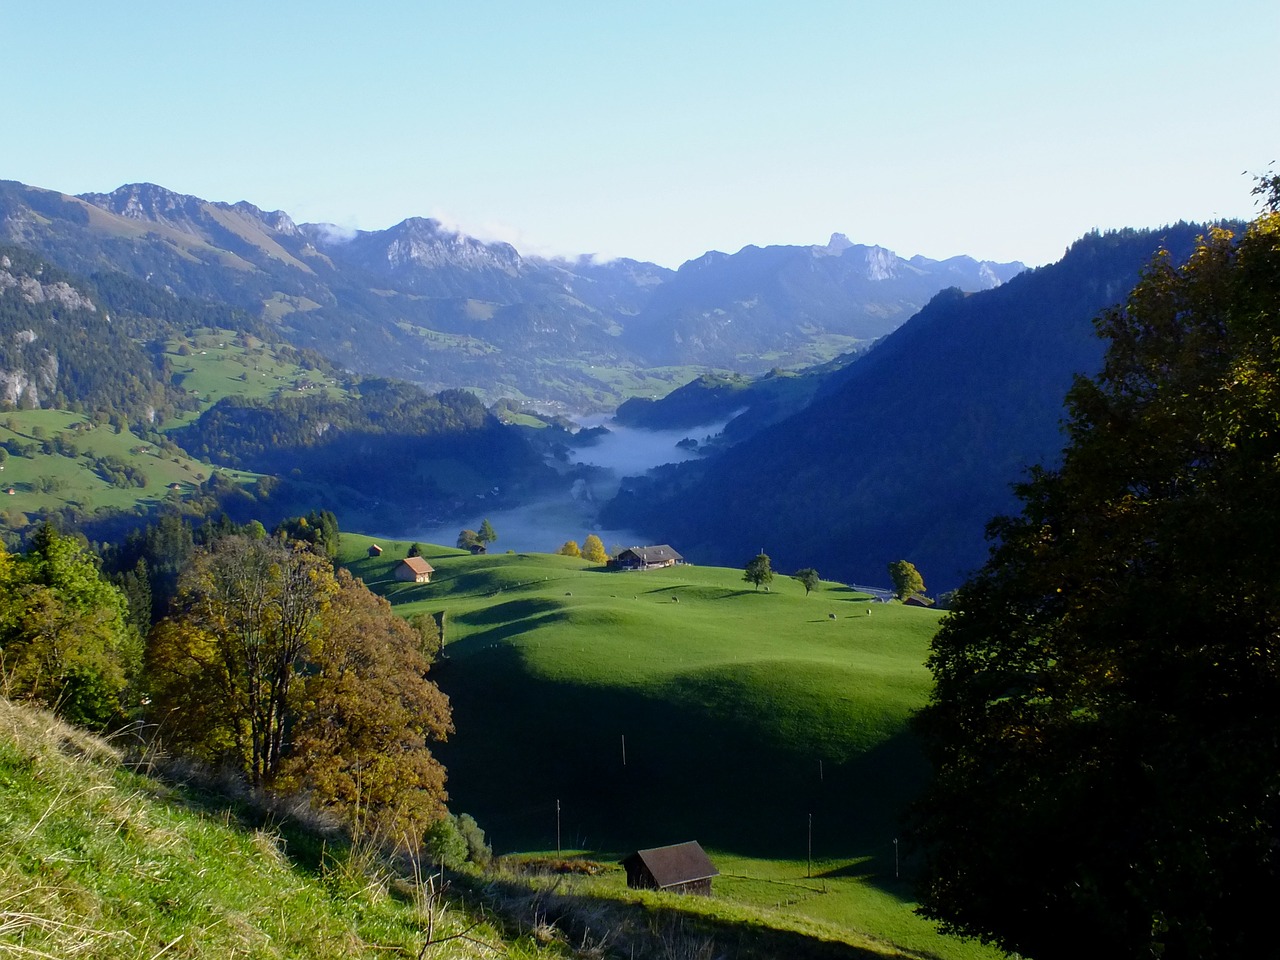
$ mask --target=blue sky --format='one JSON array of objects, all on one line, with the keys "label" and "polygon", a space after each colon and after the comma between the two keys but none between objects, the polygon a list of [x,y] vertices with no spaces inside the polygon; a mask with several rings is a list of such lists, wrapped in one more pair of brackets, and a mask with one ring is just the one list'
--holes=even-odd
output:
[{"label": "blue sky", "polygon": [[674,266],[711,248],[733,252],[746,244],[822,243],[835,231],[910,254],[1050,262],[1086,230],[1253,214],[1250,178],[1280,155],[1280,2],[860,2],[451,2],[86,2],[4,3],[0,3],[0,95],[5,102],[0,177],[77,194],[144,180],[213,200],[244,200],[306,220],[379,230],[409,216],[434,216],[480,237],[510,240],[524,253],[630,256]]}]

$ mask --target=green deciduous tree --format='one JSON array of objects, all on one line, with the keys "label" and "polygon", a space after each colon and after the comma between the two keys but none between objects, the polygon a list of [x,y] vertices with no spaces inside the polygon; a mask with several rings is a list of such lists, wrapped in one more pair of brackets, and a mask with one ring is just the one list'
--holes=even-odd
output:
[{"label": "green deciduous tree", "polygon": [[440,627],[440,622],[435,615],[428,613],[419,613],[408,618],[408,622],[418,636],[419,648],[428,663],[433,663],[441,655],[443,648],[443,639]]},{"label": "green deciduous tree", "polygon": [[484,543],[476,531],[469,529],[463,529],[459,534],[457,541],[457,548],[471,550],[474,552],[484,550]]},{"label": "green deciduous tree", "polygon": [[901,600],[913,594],[922,593],[925,589],[923,578],[913,564],[905,560],[900,560],[889,563],[888,571],[895,595]]},{"label": "green deciduous tree", "polygon": [[1110,347],[1100,376],[1078,382],[1069,396],[1069,443],[1059,469],[1038,471],[1019,489],[1023,513],[992,523],[995,546],[986,567],[960,589],[928,659],[937,688],[917,723],[937,772],[914,817],[924,857],[923,911],[949,928],[1043,960],[1085,956],[1234,958],[1274,954],[1276,934],[1249,905],[1280,893],[1280,628],[1280,251],[1279,189],[1272,185],[1270,208],[1239,237],[1212,229],[1184,267],[1158,256],[1124,306],[1098,320]]},{"label": "green deciduous tree", "polygon": [[772,582],[774,575],[768,555],[762,552],[747,564],[744,573],[743,579],[752,584],[757,591],[761,586],[767,587]]},{"label": "green deciduous tree", "polygon": [[608,562],[609,557],[599,536],[590,533],[584,540],[581,551],[583,559],[595,564],[604,564]]},{"label": "green deciduous tree", "polygon": [[820,579],[818,572],[813,568],[804,568],[794,573],[793,578],[801,583],[805,589],[806,596],[815,588],[819,585]]},{"label": "green deciduous tree", "polygon": [[38,530],[26,555],[12,557],[0,548],[0,652],[7,691],[49,704],[71,721],[102,727],[123,716],[130,684],[140,669],[142,649],[140,636],[130,623],[128,605],[121,591],[101,576],[93,556],[75,538],[59,535],[47,523]]}]

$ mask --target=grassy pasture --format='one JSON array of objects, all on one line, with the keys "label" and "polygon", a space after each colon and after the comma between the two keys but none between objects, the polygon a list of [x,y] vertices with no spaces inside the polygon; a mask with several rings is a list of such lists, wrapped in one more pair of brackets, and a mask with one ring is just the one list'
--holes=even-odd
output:
[{"label": "grassy pasture", "polygon": [[[858,930],[913,950],[944,957],[988,957],[988,950],[942,938],[910,912],[908,882],[894,877],[898,815],[924,776],[922,762],[904,727],[907,717],[927,696],[931,679],[922,664],[940,615],[932,611],[875,603],[839,584],[825,582],[809,596],[790,577],[777,576],[770,592],[754,591],[737,570],[692,566],[640,573],[610,573],[577,559],[537,554],[473,556],[450,548],[423,545],[423,555],[437,569],[431,585],[402,584],[390,578],[409,544],[381,541],[381,557],[366,556],[371,539],[344,533],[341,560],[404,613],[445,612],[446,654],[433,675],[453,701],[457,734],[439,751],[450,772],[451,806],[475,814],[499,851],[555,851],[559,802],[561,845],[608,860],[639,848],[696,838],[712,852],[723,874],[717,896],[778,917],[803,917],[843,939]],[[620,870],[592,881],[601,895],[626,896]],[[810,814],[812,818],[812,866],[808,859]]]},{"label": "grassy pasture", "polygon": [[[75,504],[88,513],[99,509],[130,510],[188,494],[215,470],[233,480],[247,483],[257,479],[255,474],[215,466],[175,451],[166,451],[126,430],[119,432],[82,414],[61,410],[14,410],[0,413],[0,444],[11,439],[38,446],[59,436],[76,444],[77,457],[38,452],[32,457],[9,457],[0,471],[0,511],[12,511],[13,516]],[[167,353],[181,386],[198,394],[201,412],[221,398],[235,395],[265,399],[317,390],[341,396],[342,389],[315,372],[278,358],[268,345],[254,337],[208,327],[182,342],[172,342]],[[95,472],[89,457],[116,456],[147,476],[146,487],[114,487]],[[165,423],[163,429],[177,428],[199,415],[191,411]]]},{"label": "grassy pasture", "polygon": [[[33,457],[8,456],[0,473],[0,510],[28,513],[44,508],[74,504],[89,512],[99,509],[128,510],[138,505],[155,504],[167,498],[181,497],[191,491],[216,468],[186,456],[166,451],[124,429],[119,432],[109,425],[95,422],[81,414],[58,410],[10,411],[0,415],[0,444],[10,440],[37,447]],[[114,487],[96,472],[90,458],[114,456],[141,470],[147,479],[146,487]],[[59,436],[74,444],[79,455],[71,457],[58,453],[43,453],[37,448]],[[218,468],[226,477],[250,483],[256,475]]]},{"label": "grassy pasture", "polygon": [[[277,356],[268,345],[254,337],[207,327],[186,340],[170,342],[166,351],[178,385],[197,394],[201,401],[201,411],[225,396],[242,396],[254,399],[273,399],[281,396],[300,395],[309,390],[340,396],[346,394],[338,385],[326,381],[324,375],[284,360]],[[195,418],[196,414],[188,414],[167,424],[168,429],[179,426]],[[187,353],[179,352],[185,346]]]},{"label": "grassy pasture", "polygon": [[[160,783],[127,770],[114,746],[47,714],[0,699],[0,863],[0,953],[5,956],[138,960],[248,957],[281,960],[339,960],[424,955],[425,917],[414,887],[364,869],[364,862],[343,846],[212,793]],[[507,939],[504,955],[519,958],[570,956],[557,942],[544,947],[527,936]],[[493,957],[495,950],[461,939],[431,950],[435,957]],[[448,936],[468,930],[477,919],[451,908],[437,918],[436,935]],[[470,935],[492,941],[501,940],[505,932],[484,921]]]}]

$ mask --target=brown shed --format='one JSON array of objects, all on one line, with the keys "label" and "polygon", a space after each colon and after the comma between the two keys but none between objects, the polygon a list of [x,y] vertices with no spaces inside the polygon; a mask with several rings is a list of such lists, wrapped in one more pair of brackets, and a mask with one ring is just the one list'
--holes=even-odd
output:
[{"label": "brown shed", "polygon": [[377,557],[381,555],[383,551],[379,544],[370,544],[367,553],[369,557]]},{"label": "brown shed", "polygon": [[637,889],[653,889],[710,896],[713,877],[720,873],[696,840],[683,843],[637,851],[621,861],[627,875],[628,888]]},{"label": "brown shed", "polygon": [[395,579],[406,582],[423,583],[428,583],[434,569],[427,561],[420,557],[408,557],[400,562],[395,569],[394,573]]}]

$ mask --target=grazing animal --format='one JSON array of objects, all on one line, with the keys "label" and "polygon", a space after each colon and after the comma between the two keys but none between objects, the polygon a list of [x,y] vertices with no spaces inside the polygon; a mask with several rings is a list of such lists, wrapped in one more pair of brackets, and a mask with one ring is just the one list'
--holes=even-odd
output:
[{"label": "grazing animal", "polygon": [[829,619],[833,620],[837,620],[837,615],[834,613],[829,613],[828,615]]},{"label": "grazing animal", "polygon": [[672,597],[672,602],[676,603],[680,603],[679,597],[675,596]]}]

